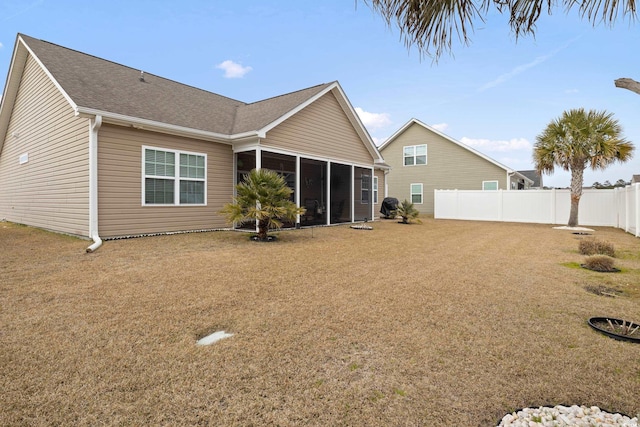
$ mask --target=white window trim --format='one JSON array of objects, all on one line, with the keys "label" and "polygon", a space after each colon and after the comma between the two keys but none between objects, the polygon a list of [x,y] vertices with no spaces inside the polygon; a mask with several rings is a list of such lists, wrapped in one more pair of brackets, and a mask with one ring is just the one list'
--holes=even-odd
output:
[{"label": "white window trim", "polygon": [[[423,204],[424,202],[424,198],[423,183],[411,183],[410,186],[410,201],[415,204]],[[421,202],[413,202],[413,195],[416,194],[420,194]],[[420,193],[414,193],[413,194],[412,189],[414,185],[419,185],[420,187]]]},{"label": "white window trim", "polygon": [[378,203],[378,178],[377,176],[373,176],[373,182],[372,180],[373,190],[373,203],[374,205]]},{"label": "white window trim", "polygon": [[488,183],[495,183],[496,185],[496,190],[499,189],[499,184],[498,180],[490,180],[486,181],[483,181],[482,184],[482,190],[485,191],[496,191],[494,190],[485,190],[485,184]]},{"label": "white window trim", "polygon": [[[404,145],[402,153],[403,154],[402,158],[402,162],[404,167],[425,166],[428,164],[428,149],[427,144],[419,144],[415,145],[411,145],[405,146]],[[425,146],[425,164],[417,164],[416,161],[417,153],[416,155],[417,147]],[[409,165],[405,164],[405,159],[410,157],[413,158],[413,164]],[[404,153],[407,148],[411,148],[414,155],[408,156]]]},{"label": "white window trim", "polygon": [[[203,153],[165,148],[161,147],[150,146],[142,145],[141,166],[142,175],[141,184],[141,202],[142,206],[159,207],[169,207],[182,206],[186,207],[193,206],[207,206],[208,172],[208,167],[207,154]],[[192,204],[186,203],[180,204],[180,154],[204,156],[204,179],[194,178],[182,178],[182,180],[204,182],[204,203]],[[146,171],[145,152],[147,149],[174,153],[176,161],[175,168],[175,173],[174,177],[147,175]],[[152,178],[174,180],[174,204],[146,204],[146,178]]]},{"label": "white window trim", "polygon": [[[360,195],[360,204],[367,205],[369,204],[369,196],[373,197],[372,196],[372,189],[370,188],[364,188],[363,185],[364,180],[367,179],[367,182],[371,177],[371,175],[367,174],[361,174]],[[367,196],[366,200],[362,198],[363,192],[367,190]]]}]

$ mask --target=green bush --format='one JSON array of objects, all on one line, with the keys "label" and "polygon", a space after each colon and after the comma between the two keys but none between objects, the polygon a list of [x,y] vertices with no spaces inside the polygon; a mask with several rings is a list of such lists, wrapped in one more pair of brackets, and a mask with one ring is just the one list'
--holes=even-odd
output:
[{"label": "green bush", "polygon": [[614,259],[606,255],[593,255],[587,257],[584,264],[584,267],[594,271],[605,272],[613,272],[618,270],[614,266]]},{"label": "green bush", "polygon": [[595,239],[584,239],[579,242],[579,250],[580,254],[587,255],[606,255],[610,257],[615,257],[615,251],[614,246],[612,243]]}]

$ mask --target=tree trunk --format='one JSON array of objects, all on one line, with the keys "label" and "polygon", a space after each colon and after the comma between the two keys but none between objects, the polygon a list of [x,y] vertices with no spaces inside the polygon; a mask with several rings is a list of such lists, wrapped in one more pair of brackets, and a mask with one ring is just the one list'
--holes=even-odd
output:
[{"label": "tree trunk", "polygon": [[583,180],[584,164],[579,165],[577,164],[572,166],[571,171],[571,201],[570,214],[568,224],[569,227],[574,227],[578,226],[579,202],[582,194]]},{"label": "tree trunk", "polygon": [[268,234],[268,221],[266,220],[259,220],[258,223],[258,238],[261,240],[267,240]]},{"label": "tree trunk", "polygon": [[614,81],[616,87],[621,88],[627,89],[634,92],[638,94],[640,94],[640,82],[634,80],[629,78],[619,78]]}]

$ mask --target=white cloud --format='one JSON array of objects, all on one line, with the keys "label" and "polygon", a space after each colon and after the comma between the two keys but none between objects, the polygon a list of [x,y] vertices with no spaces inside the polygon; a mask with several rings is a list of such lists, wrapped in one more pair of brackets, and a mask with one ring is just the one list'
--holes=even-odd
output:
[{"label": "white cloud", "polygon": [[474,139],[470,138],[464,137],[459,140],[465,144],[482,151],[486,151],[505,152],[521,150],[528,150],[532,147],[528,140],[524,138],[515,138],[507,140]]},{"label": "white cloud", "polygon": [[0,41],[0,49],[4,48],[3,47],[3,45]]},{"label": "white cloud", "polygon": [[217,65],[216,64],[216,68],[221,69],[225,71],[224,78],[242,78],[246,74],[252,70],[252,67],[248,66],[244,67],[240,64],[236,63],[231,60],[226,60],[221,63]]},{"label": "white cloud", "polygon": [[577,89],[568,89],[563,92],[566,94],[570,94],[579,93],[579,90]]},{"label": "white cloud", "polygon": [[356,107],[355,110],[358,115],[363,123],[367,128],[375,129],[384,127],[389,125],[392,123],[388,113],[373,113],[364,111],[361,107]]},{"label": "white cloud", "polygon": [[431,127],[441,132],[443,132],[450,126],[446,123],[440,123],[438,124],[432,124]]}]

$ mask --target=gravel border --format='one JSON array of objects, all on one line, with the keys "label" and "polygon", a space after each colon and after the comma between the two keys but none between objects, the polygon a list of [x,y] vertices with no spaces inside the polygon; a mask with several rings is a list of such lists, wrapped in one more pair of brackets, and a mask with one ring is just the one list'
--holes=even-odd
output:
[{"label": "gravel border", "polygon": [[505,415],[497,427],[531,427],[536,426],[553,427],[557,426],[596,427],[600,426],[605,427],[611,426],[638,427],[638,417],[631,418],[625,415],[618,413],[610,413],[602,410],[596,406],[591,407],[574,405],[569,407],[561,405],[550,407],[525,408],[515,412]]}]

